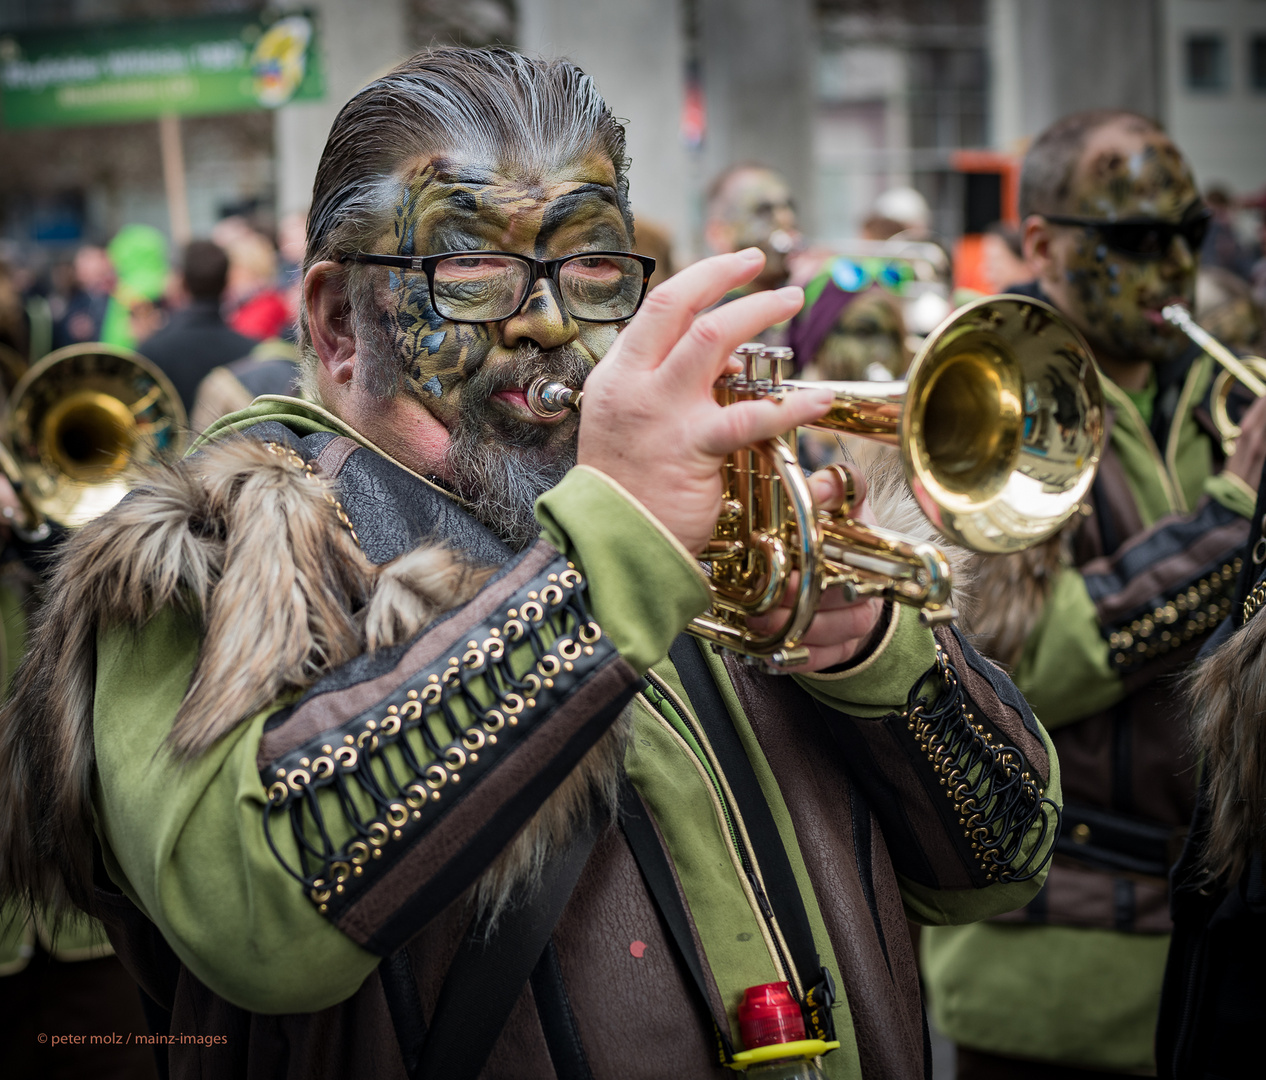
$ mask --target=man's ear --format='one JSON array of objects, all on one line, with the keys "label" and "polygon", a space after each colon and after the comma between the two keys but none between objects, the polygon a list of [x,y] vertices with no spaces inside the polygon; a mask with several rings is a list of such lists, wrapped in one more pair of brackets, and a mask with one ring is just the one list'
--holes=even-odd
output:
[{"label": "man's ear", "polygon": [[1022,225],[1022,249],[1025,262],[1038,280],[1048,280],[1054,271],[1055,256],[1052,250],[1052,244],[1054,237],[1050,224],[1043,215],[1033,214],[1026,218]]},{"label": "man's ear", "polygon": [[316,262],[308,271],[304,280],[304,301],[308,319],[309,335],[314,349],[329,378],[336,384],[345,384],[352,379],[356,361],[356,341],[351,310],[346,291],[346,270],[341,264],[331,261]]}]

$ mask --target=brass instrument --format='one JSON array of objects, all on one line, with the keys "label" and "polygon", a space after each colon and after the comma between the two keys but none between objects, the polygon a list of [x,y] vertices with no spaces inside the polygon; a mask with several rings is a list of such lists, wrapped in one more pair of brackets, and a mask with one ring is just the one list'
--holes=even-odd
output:
[{"label": "brass instrument", "polygon": [[[951,541],[980,552],[1014,552],[1049,538],[1078,510],[1094,476],[1104,440],[1102,392],[1092,354],[1080,335],[1049,305],[1023,296],[1001,296],[981,299],[953,313],[924,343],[903,383],[814,383],[783,379],[781,369],[792,353],[755,344],[738,349],[745,372],[720,379],[713,391],[721,405],[762,398],[778,400],[804,389],[832,388],[836,403],[812,428],[860,436],[900,448],[908,484],[929,521]],[[791,433],[732,453],[724,467],[723,510],[701,561],[711,564],[712,608],[690,626],[691,633],[757,660],[788,667],[805,661],[809,651],[800,644],[826,588],[841,585],[849,599],[878,595],[918,607],[926,625],[951,619],[949,563],[934,545],[864,524],[850,516],[848,503],[838,515],[815,510]],[[542,377],[527,390],[528,407],[544,418],[581,407],[582,393]],[[770,612],[781,605],[791,610],[782,627],[761,636],[747,626],[747,616]],[[767,376],[757,370],[761,360],[770,364]]]},{"label": "brass instrument", "polygon": [[1255,397],[1266,395],[1266,359],[1255,356],[1239,357],[1196,322],[1185,308],[1177,304],[1164,307],[1161,312],[1162,318],[1182,331],[1191,340],[1215,360],[1222,368],[1213,385],[1211,408],[1213,419],[1222,441],[1223,448],[1228,457],[1232,455],[1241,430],[1229,416],[1228,399],[1233,383],[1238,380]]},{"label": "brass instrument", "polygon": [[139,353],[99,343],[64,347],[43,358],[24,374],[9,397],[4,416],[5,441],[0,443],[0,467],[14,486],[23,510],[19,533],[32,540],[48,534],[48,523],[76,527],[107,511],[128,492],[131,467],[156,459],[161,454],[179,455],[184,449],[188,418],[174,386],[159,369]]}]

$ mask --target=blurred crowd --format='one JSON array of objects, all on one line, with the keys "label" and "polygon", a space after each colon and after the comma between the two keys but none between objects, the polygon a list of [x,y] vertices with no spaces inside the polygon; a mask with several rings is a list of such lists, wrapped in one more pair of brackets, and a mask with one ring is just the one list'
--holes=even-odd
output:
[{"label": "blurred crowd", "polygon": [[61,257],[28,256],[12,244],[0,262],[0,379],[10,391],[27,366],[53,351],[97,342],[137,351],[157,365],[172,382],[195,430],[201,431],[220,415],[241,407],[261,393],[293,393],[297,368],[294,361],[295,326],[301,295],[301,269],[305,239],[305,217],[302,213],[284,217],[274,231],[237,214],[220,219],[207,238],[197,238],[175,253],[165,233],[147,224],[124,225],[104,246],[88,243]]}]

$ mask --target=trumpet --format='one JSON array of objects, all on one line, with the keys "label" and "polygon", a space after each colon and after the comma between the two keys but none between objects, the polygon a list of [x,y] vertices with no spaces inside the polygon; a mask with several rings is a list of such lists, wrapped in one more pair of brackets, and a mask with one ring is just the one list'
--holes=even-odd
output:
[{"label": "trumpet", "polygon": [[[908,484],[925,515],[946,539],[981,553],[1014,552],[1046,540],[1078,511],[1093,479],[1104,441],[1103,396],[1092,354],[1078,332],[1048,304],[1030,298],[1004,295],[975,301],[950,316],[925,340],[904,381],[888,383],[812,383],[783,378],[792,351],[752,344],[737,349],[744,371],[718,380],[713,393],[722,406],[745,400],[774,399],[825,386],[835,393],[830,411],[808,427],[875,440],[899,448]],[[801,644],[826,589],[840,585],[848,599],[878,596],[915,607],[926,625],[952,620],[950,563],[935,545],[862,523],[851,516],[854,491],[839,514],[816,510],[798,461],[793,432],[738,450],[723,465],[723,504],[715,530],[700,559],[711,567],[712,608],[693,622],[689,632],[757,662],[788,669],[808,660],[808,649]],[[546,419],[582,407],[583,392],[543,377],[529,387],[526,398],[532,411]],[[750,630],[747,617],[780,609],[789,612],[780,627],[766,635]]]},{"label": "trumpet", "polygon": [[1241,428],[1229,417],[1228,398],[1234,382],[1238,380],[1254,397],[1266,396],[1266,359],[1255,356],[1238,357],[1194,320],[1186,308],[1176,304],[1163,307],[1161,317],[1182,331],[1191,340],[1215,360],[1223,369],[1216,378],[1212,390],[1211,413],[1227,457],[1232,456]]},{"label": "trumpet", "polygon": [[49,534],[51,524],[74,528],[107,511],[128,492],[131,468],[165,454],[178,455],[184,448],[188,417],[174,387],[162,371],[137,352],[100,343],[69,346],[47,355],[22,375],[4,409],[4,440],[0,442],[0,468],[10,481],[21,505],[21,518],[15,524],[22,538],[36,542]]}]

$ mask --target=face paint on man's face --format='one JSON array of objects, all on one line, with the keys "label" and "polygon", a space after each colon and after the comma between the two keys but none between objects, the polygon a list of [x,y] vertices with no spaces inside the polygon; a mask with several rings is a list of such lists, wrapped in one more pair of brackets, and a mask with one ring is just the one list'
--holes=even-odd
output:
[{"label": "face paint on man's face", "polygon": [[[1185,239],[1177,238],[1161,258],[1145,259],[1114,251],[1094,227],[1064,226],[1074,234],[1062,269],[1075,318],[1094,347],[1112,356],[1157,362],[1175,359],[1190,345],[1185,336],[1161,319],[1160,310],[1169,303],[1193,304],[1198,253],[1190,250]],[[1187,165],[1173,143],[1161,133],[1138,134],[1112,127],[1093,134],[1074,177],[1070,215],[1105,220],[1154,219],[1178,223],[1199,197]]]},{"label": "face paint on man's face", "polygon": [[[388,433],[378,433],[380,444],[399,445],[403,461],[442,478],[466,502],[475,516],[517,548],[540,534],[531,512],[535,497],[556,483],[574,460],[577,419],[571,416],[550,424],[529,412],[524,391],[538,375],[548,375],[577,386],[613,343],[620,326],[574,321],[563,308],[553,281],[534,281],[518,314],[497,323],[455,323],[434,311],[424,273],[384,271],[377,295],[383,343],[404,377]],[[373,250],[395,254],[426,255],[465,251],[507,251],[543,261],[595,250],[628,251],[633,247],[616,199],[614,166],[599,155],[531,181],[516,179],[484,164],[435,158],[420,161],[404,174],[391,226],[375,243]],[[429,415],[448,433],[445,439],[428,435],[425,450],[410,443],[411,409],[416,419]],[[418,428],[434,433],[435,424],[429,420]]]},{"label": "face paint on man's face", "polygon": [[[404,178],[390,233],[383,238],[378,249],[400,254],[423,255],[466,250],[501,250],[547,259],[588,250],[627,250],[632,246],[616,203],[613,168],[599,157],[536,181],[515,180],[487,166],[434,158],[420,164]],[[424,274],[390,272],[387,281],[390,294],[382,319],[405,375],[405,390],[451,430],[461,414],[461,399],[468,380],[481,368],[508,360],[517,350],[503,345],[503,324],[454,323],[445,319],[432,308]],[[526,316],[536,325],[544,356],[564,341],[592,366],[613,343],[618,326],[574,321],[563,311],[554,285],[539,281],[531,287],[520,321]],[[531,423],[517,386],[495,390],[487,405],[494,414],[499,410],[508,422]],[[531,344],[534,329],[522,326],[521,333]]]}]

